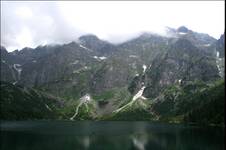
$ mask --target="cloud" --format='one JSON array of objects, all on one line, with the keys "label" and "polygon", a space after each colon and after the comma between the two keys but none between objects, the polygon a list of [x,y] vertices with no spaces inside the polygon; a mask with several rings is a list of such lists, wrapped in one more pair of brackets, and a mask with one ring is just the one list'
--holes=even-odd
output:
[{"label": "cloud", "polygon": [[163,2],[151,1],[121,1],[106,1],[52,1],[48,2],[44,1],[36,1],[24,2],[20,1],[16,2],[8,1],[1,1],[1,44],[7,48],[10,51],[17,49],[21,49],[24,47],[35,47],[39,45],[55,43],[66,43],[75,40],[80,36],[89,33],[96,34],[99,38],[107,40],[114,43],[119,43],[135,37],[142,31],[150,31],[164,34],[164,27],[167,26],[176,28],[182,25],[184,25],[195,31],[207,33],[216,38],[219,38],[224,31],[224,1],[201,1],[197,2],[193,1],[182,2],[176,1]]},{"label": "cloud", "polygon": [[58,8],[55,3],[51,2],[3,2],[2,5],[1,28],[1,44],[5,46],[10,51],[17,49],[21,49],[25,47],[34,47],[45,44],[50,43],[62,43],[71,41],[77,38],[77,37],[83,33],[69,24],[67,24],[59,13]]}]

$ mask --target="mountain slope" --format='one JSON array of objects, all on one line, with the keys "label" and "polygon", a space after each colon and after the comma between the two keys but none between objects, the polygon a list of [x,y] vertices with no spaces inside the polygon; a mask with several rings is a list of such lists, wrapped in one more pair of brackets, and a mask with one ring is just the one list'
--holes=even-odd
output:
[{"label": "mountain slope", "polygon": [[4,120],[11,120],[42,119],[58,119],[59,117],[58,108],[59,110],[62,106],[63,108],[64,102],[63,101],[54,97],[41,92],[37,91],[33,89],[27,88],[20,86],[16,86],[8,83],[2,82],[1,83],[1,102],[0,100],[1,108],[0,118]]},{"label": "mountain slope", "polygon": [[[117,120],[177,120],[183,121],[184,117],[189,113],[196,114],[196,110],[189,106],[186,112],[177,110],[179,114],[175,114],[174,107],[179,107],[184,108],[189,100],[193,104],[197,104],[193,100],[186,97],[206,88],[217,81],[223,79],[224,75],[224,56],[222,50],[222,45],[224,45],[224,35],[218,41],[206,34],[198,33],[183,26],[177,29],[168,28],[168,36],[163,36],[151,33],[143,33],[138,37],[117,45],[104,41],[93,35],[84,35],[77,40],[63,45],[54,45],[40,46],[36,48],[25,48],[21,50],[8,53],[4,47],[1,47],[1,81],[10,82],[12,88],[23,93],[19,86],[28,87],[39,93],[48,93],[64,100],[64,104],[61,109],[57,107],[58,119],[77,120],[100,120],[104,119]],[[20,94],[21,99],[25,98],[29,95]],[[187,87],[192,87],[191,90],[186,90]],[[219,87],[221,94],[223,90]],[[180,97],[180,100],[176,97]],[[43,109],[42,107],[37,109]]]}]

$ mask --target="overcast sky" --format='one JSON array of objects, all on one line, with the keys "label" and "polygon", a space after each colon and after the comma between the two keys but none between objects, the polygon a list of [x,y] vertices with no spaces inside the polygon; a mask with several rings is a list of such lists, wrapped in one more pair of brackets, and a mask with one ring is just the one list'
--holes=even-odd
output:
[{"label": "overcast sky", "polygon": [[99,1],[73,1],[59,2],[55,1],[49,2],[39,1],[21,2],[23,1],[12,2],[1,2],[1,45],[5,46],[9,52],[16,49],[21,49],[24,47],[37,47],[35,46],[56,43],[66,43],[75,40],[80,36],[89,33],[95,34],[100,38],[115,43],[119,43],[134,37],[141,31],[150,31],[164,34],[164,27],[167,26],[177,28],[183,25],[192,30],[203,33],[207,33],[212,36],[218,39],[225,29],[224,20],[224,1],[186,1],[166,1],[168,2],[160,1]]}]

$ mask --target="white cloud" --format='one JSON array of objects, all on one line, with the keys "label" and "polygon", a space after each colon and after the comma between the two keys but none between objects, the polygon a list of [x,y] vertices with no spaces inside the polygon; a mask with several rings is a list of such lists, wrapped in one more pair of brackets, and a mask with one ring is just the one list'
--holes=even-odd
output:
[{"label": "white cloud", "polygon": [[27,7],[19,7],[18,10],[17,8],[15,12],[17,16],[25,19],[27,18],[31,18],[32,16],[33,15],[31,10]]},{"label": "white cloud", "polygon": [[31,47],[35,47],[34,46],[30,44],[33,44],[32,36],[30,31],[29,30],[29,29],[24,27],[22,30],[22,32],[19,32],[17,36],[16,34],[16,39],[15,40],[20,47],[27,47],[25,46],[30,45]]},{"label": "white cloud", "polygon": [[[34,47],[41,44],[48,43],[63,43],[72,41],[84,34],[89,33],[95,34],[102,39],[108,40],[115,43],[124,41],[137,35],[138,32],[143,31],[152,31],[160,33],[163,33],[163,28],[166,26],[177,28],[182,25],[186,26],[190,29],[199,32],[206,33],[218,39],[224,31],[224,1],[143,1],[73,1],[47,2],[41,1],[37,2],[33,1],[29,2],[1,2],[2,11],[1,16],[1,44],[9,48],[16,48],[20,49],[24,46]],[[23,29],[26,28],[26,33]]]}]

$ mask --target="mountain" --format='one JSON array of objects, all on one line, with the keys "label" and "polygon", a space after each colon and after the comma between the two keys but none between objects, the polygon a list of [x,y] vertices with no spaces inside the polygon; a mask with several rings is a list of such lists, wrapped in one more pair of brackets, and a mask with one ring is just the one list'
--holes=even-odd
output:
[{"label": "mountain", "polygon": [[112,115],[106,116],[105,120],[146,120],[177,123],[179,122],[192,123],[198,123],[204,125],[212,124],[213,125],[224,125],[224,119],[225,91],[225,84],[223,80],[215,82],[211,84],[206,84],[205,82],[195,81],[190,83],[183,86],[176,84],[169,86],[165,89],[154,99],[146,98],[142,96],[132,103],[131,102],[127,104],[120,108],[120,111],[116,110]]},{"label": "mountain", "polygon": [[20,86],[16,86],[12,84],[4,82],[1,82],[1,111],[0,118],[6,120],[13,119],[11,120],[36,119],[56,119],[59,117],[59,113],[56,111],[62,107],[64,107],[64,103],[65,102],[60,99],[45,93],[40,92],[36,90]]},{"label": "mountain", "polygon": [[[117,45],[104,41],[93,35],[85,35],[74,41],[63,45],[53,45],[39,46],[36,48],[25,48],[19,51],[8,52],[4,47],[1,47],[1,81],[1,85],[7,83],[12,88],[17,88],[21,86],[37,92],[53,95],[63,102],[62,108],[57,109],[57,119],[76,120],[166,120],[171,121],[179,116],[181,122],[190,119],[184,114],[188,113],[195,114],[196,109],[189,107],[189,111],[179,114],[174,114],[167,116],[160,112],[171,113],[171,109],[167,109],[168,101],[173,107],[179,103],[171,103],[171,101],[180,101],[182,104],[188,102],[181,99],[192,93],[184,89],[189,86],[193,87],[196,92],[200,92],[203,88],[200,83],[207,89],[213,86],[218,82],[224,79],[224,56],[222,48],[224,44],[224,36],[217,40],[206,34],[195,32],[183,26],[176,29],[168,28],[168,36],[163,36],[156,34],[145,32],[138,37]],[[20,98],[25,100],[28,95],[21,94]],[[178,94],[183,96],[178,99],[174,96]],[[220,87],[220,94],[224,93]],[[159,112],[154,109],[162,110]],[[22,105],[16,103],[15,101],[15,105]],[[171,97],[170,101],[167,97]]]},{"label": "mountain", "polygon": [[98,55],[105,55],[103,56],[108,55],[114,53],[117,49],[114,45],[106,41],[100,40],[97,36],[93,35],[85,35],[80,37],[79,38],[79,43],[80,43],[86,47],[90,49],[94,50],[94,52]]},{"label": "mountain", "polygon": [[144,92],[145,96],[154,98],[158,94],[168,86],[176,83],[185,84],[192,81],[198,80],[207,82],[212,80],[213,81],[219,78],[218,71],[215,59],[207,56],[200,50],[191,44],[191,42],[185,39],[180,39],[168,48],[167,52],[156,59],[147,71],[143,82],[146,84],[146,88]]}]

